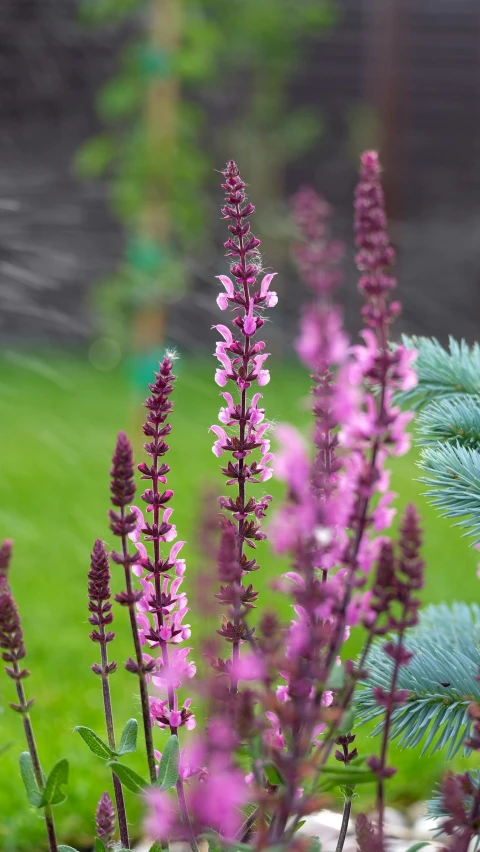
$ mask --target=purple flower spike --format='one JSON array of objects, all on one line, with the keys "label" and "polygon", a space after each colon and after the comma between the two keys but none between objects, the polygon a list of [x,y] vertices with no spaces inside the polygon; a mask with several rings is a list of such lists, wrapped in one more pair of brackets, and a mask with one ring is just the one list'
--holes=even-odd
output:
[{"label": "purple flower spike", "polygon": [[11,559],[13,542],[10,540],[4,540],[0,548],[0,577],[7,577]]},{"label": "purple flower spike", "polygon": [[[152,514],[147,521],[138,507],[131,507],[137,519],[137,526],[130,536],[135,542],[140,559],[134,571],[140,576],[146,571],[146,575],[141,580],[144,594],[137,605],[137,620],[142,646],[152,651],[159,650],[159,657],[155,659],[147,653],[143,658],[150,664],[151,678],[158,695],[150,697],[150,710],[151,722],[176,734],[179,727],[184,726],[188,729],[195,726],[195,719],[190,707],[191,699],[186,699],[180,709],[175,691],[196,672],[195,664],[187,659],[190,648],[178,648],[179,644],[190,637],[190,626],[183,622],[189,610],[186,594],[180,590],[185,570],[185,561],[177,556],[185,542],[177,541],[166,554],[162,555],[161,546],[176,539],[176,528],[170,521],[173,510],[168,505],[174,495],[172,489],[164,488],[170,468],[163,460],[170,447],[165,438],[170,434],[171,426],[167,421],[174,407],[170,399],[175,379],[172,358],[167,354],[160,365],[154,381],[149,387],[151,394],[144,403],[148,412],[143,431],[148,440],[143,446],[152,461],[137,466],[143,478],[152,484],[142,495],[142,499],[147,505],[147,512]],[[146,543],[152,544],[153,557],[147,553]],[[140,540],[142,534],[145,544]]]},{"label": "purple flower spike", "polygon": [[[89,634],[92,641],[105,645],[114,639],[116,633],[104,629],[113,622],[112,606],[110,599],[111,594],[110,587],[110,573],[108,557],[103,543],[97,538],[91,557],[91,566],[88,576],[89,581],[88,588],[88,595],[89,599],[88,608],[90,613],[89,622],[95,629]],[[106,671],[96,663],[92,668],[96,674],[111,674],[118,668],[115,662],[107,663]]]},{"label": "purple flower spike", "polygon": [[95,820],[97,836],[107,846],[110,844],[115,830],[115,811],[112,800],[107,792],[103,792],[97,807]]},{"label": "purple flower spike", "polygon": [[25,658],[26,654],[23,638],[23,632],[17,607],[5,577],[0,576],[0,646],[3,650],[2,657],[3,661],[8,664],[5,668],[7,675],[16,681],[20,681],[29,675],[28,670],[19,668],[19,661]]},{"label": "purple flower spike", "polygon": [[114,563],[123,565],[126,589],[115,596],[115,600],[123,606],[128,607],[130,624],[135,652],[135,659],[129,658],[125,665],[126,669],[138,677],[140,692],[145,740],[150,779],[151,783],[155,782],[156,772],[153,742],[151,728],[147,676],[155,666],[143,658],[141,640],[137,623],[135,606],[143,598],[143,592],[132,588],[132,571],[141,558],[138,551],[131,555],[128,548],[128,537],[135,537],[137,525],[137,512],[130,509],[135,493],[133,453],[129,439],[123,431],[117,435],[117,441],[112,461],[110,490],[112,503],[117,509],[109,511],[110,529],[121,541],[121,551],[111,553],[111,558]]},{"label": "purple flower spike", "polygon": [[[264,482],[272,475],[270,446],[264,409],[259,407],[260,393],[250,394],[255,382],[260,388],[270,381],[270,373],[264,366],[269,354],[264,352],[265,342],[254,339],[265,322],[264,311],[277,305],[278,295],[270,289],[275,273],[268,273],[257,283],[262,267],[259,251],[260,240],[251,233],[249,218],[256,208],[246,200],[245,186],[235,162],[230,161],[223,173],[224,179],[225,203],[221,211],[231,236],[224,244],[226,255],[231,261],[230,276],[218,275],[224,290],[217,299],[220,310],[231,308],[235,314],[231,328],[224,325],[214,326],[223,339],[217,343],[215,354],[221,366],[216,372],[215,381],[221,388],[231,383],[236,391],[223,393],[226,404],[219,412],[220,426],[214,424],[211,429],[217,437],[212,450],[219,458],[225,451],[231,457],[222,469],[228,485],[234,485],[238,491],[236,497],[221,497],[219,501],[221,508],[232,515],[232,523],[224,517],[224,532],[219,558],[221,582],[226,583],[217,599],[230,605],[221,633],[233,646],[233,661],[238,664],[239,648],[245,631],[241,621],[247,609],[244,605],[246,591],[241,582],[242,576],[258,567],[254,558],[249,559],[244,552],[245,546],[256,549],[256,542],[266,538],[258,523],[264,516],[271,498],[268,494],[259,500],[246,495],[246,484]],[[231,692],[237,692],[236,664],[231,670]],[[227,549],[236,553],[235,558],[225,556]],[[257,450],[260,458],[251,458]]]},{"label": "purple flower spike", "polygon": [[118,435],[115,451],[112,462],[111,477],[111,487],[112,501],[113,505],[120,507],[124,507],[129,505],[133,501],[135,493],[134,473],[133,454],[131,444],[125,432],[121,431]]}]

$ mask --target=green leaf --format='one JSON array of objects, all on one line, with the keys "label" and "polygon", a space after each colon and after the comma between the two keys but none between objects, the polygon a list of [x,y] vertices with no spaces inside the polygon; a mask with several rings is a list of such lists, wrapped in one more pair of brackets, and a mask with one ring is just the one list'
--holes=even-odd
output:
[{"label": "green leaf", "polygon": [[55,764],[48,777],[42,797],[41,806],[53,805],[62,803],[67,798],[61,787],[68,782],[69,765],[67,759],[61,759]]},{"label": "green leaf", "polygon": [[333,766],[327,767],[322,768],[320,783],[323,788],[332,788],[338,786],[357,786],[358,784],[373,783],[377,781],[377,777],[375,773],[369,769],[360,767],[350,766],[342,768]]},{"label": "green leaf", "polygon": [[30,752],[26,751],[21,754],[19,759],[21,776],[25,787],[29,803],[36,807],[41,807],[42,795],[36,780],[31,756]]},{"label": "green leaf", "polygon": [[108,764],[119,779],[123,786],[135,793],[141,793],[149,784],[139,775],[133,770],[117,761],[113,760]]},{"label": "green leaf", "polygon": [[178,737],[175,735],[171,735],[162,754],[158,772],[157,783],[162,789],[168,789],[174,786],[177,782],[179,775],[179,763],[180,755]]},{"label": "green leaf", "polygon": [[354,727],[355,721],[355,712],[352,707],[343,714],[337,729],[339,735],[350,733]]},{"label": "green leaf", "polygon": [[96,838],[95,841],[95,852],[106,852],[106,848],[104,843],[103,842],[100,838]]},{"label": "green leaf", "polygon": [[149,852],[163,852],[161,845],[158,843],[156,842],[150,847]]},{"label": "green leaf", "polygon": [[100,134],[86,141],[77,153],[75,159],[75,169],[80,178],[93,178],[101,176],[105,171],[115,156],[116,148],[114,140],[107,134]]},{"label": "green leaf", "polygon": [[59,845],[57,848],[58,852],[77,852],[79,851],[70,846],[66,845]]},{"label": "green leaf", "polygon": [[74,728],[74,732],[78,732],[89,748],[93,753],[105,760],[109,760],[116,756],[116,752],[109,747],[92,729],[84,726],[78,726]]},{"label": "green leaf", "polygon": [[274,786],[282,785],[283,780],[276,767],[270,764],[266,764],[264,768],[265,775],[269,783]]},{"label": "green leaf", "polygon": [[345,684],[345,676],[344,669],[342,664],[338,664],[334,666],[331,672],[326,685],[326,689],[331,690],[337,690],[342,688]]},{"label": "green leaf", "polygon": [[137,743],[138,723],[136,719],[133,718],[128,720],[122,732],[117,752],[120,755],[136,752]]},{"label": "green leaf", "polygon": [[431,845],[429,841],[423,841],[415,844],[410,847],[405,851],[408,852],[418,852],[418,850]]},{"label": "green leaf", "polygon": [[113,78],[102,87],[96,97],[98,112],[103,119],[108,122],[114,122],[131,116],[136,110],[141,102],[142,92],[142,87],[139,79],[134,77],[129,77],[123,73]]}]

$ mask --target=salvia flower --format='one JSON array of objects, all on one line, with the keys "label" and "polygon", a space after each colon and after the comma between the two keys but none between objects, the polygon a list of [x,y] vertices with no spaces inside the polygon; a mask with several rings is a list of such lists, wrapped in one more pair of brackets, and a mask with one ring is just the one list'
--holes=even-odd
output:
[{"label": "salvia flower", "polygon": [[[88,609],[91,614],[88,620],[94,628],[90,634],[90,639],[100,645],[101,663],[95,663],[92,667],[93,672],[102,678],[102,694],[108,742],[111,749],[115,752],[116,746],[111,696],[108,678],[117,668],[116,662],[108,660],[108,646],[115,636],[114,632],[108,629],[113,620],[110,584],[110,572],[108,556],[104,544],[97,538],[91,555],[90,570],[88,576]],[[126,849],[129,845],[129,838],[127,820],[122,786],[117,776],[112,772],[112,777],[118,816],[121,840]]]},{"label": "salvia flower", "polygon": [[0,547],[0,577],[8,577],[8,573],[11,559],[13,542],[10,540],[4,540]]},{"label": "salvia flower", "polygon": [[[225,522],[223,548],[227,547],[226,541],[232,539],[236,556],[226,574],[225,559],[220,555],[221,582],[232,584],[231,592],[222,586],[221,603],[231,603],[221,632],[232,645],[233,660],[237,662],[244,629],[242,625],[242,598],[246,592],[240,580],[246,573],[258,567],[255,558],[246,557],[245,547],[255,548],[257,542],[265,538],[259,523],[265,514],[271,498],[268,494],[259,500],[246,494],[246,485],[267,481],[271,475],[272,456],[264,408],[260,407],[261,394],[253,389],[267,384],[271,376],[265,366],[268,357],[264,342],[255,338],[265,321],[265,310],[277,305],[277,294],[270,289],[275,273],[264,274],[258,285],[257,280],[262,273],[262,264],[259,252],[260,240],[252,234],[248,219],[255,211],[254,205],[248,202],[244,183],[234,162],[230,161],[223,172],[225,197],[222,216],[228,222],[229,238],[225,243],[226,255],[231,261],[230,276],[218,276],[224,290],[216,300],[221,310],[232,309],[235,314],[231,327],[223,325],[214,326],[223,339],[217,343],[215,354],[221,365],[214,378],[221,388],[230,383],[233,389],[222,394],[226,404],[218,413],[221,426],[215,425],[211,429],[216,437],[212,452],[219,457],[226,453],[230,457],[222,469],[228,485],[236,486],[237,494],[233,497],[221,497],[219,503],[224,512],[232,515],[232,522]],[[234,693],[237,689],[237,679],[232,669],[231,688]]]},{"label": "salvia flower", "polygon": [[132,568],[140,561],[141,555],[136,548],[135,553],[130,553],[128,547],[129,537],[137,528],[137,515],[129,508],[134,498],[135,492],[133,451],[129,439],[123,431],[118,434],[110,472],[111,480],[111,499],[115,509],[110,510],[110,530],[121,539],[121,551],[112,551],[111,556],[114,563],[123,565],[126,589],[115,596],[115,600],[123,606],[128,608],[130,624],[135,652],[135,659],[129,658],[125,665],[126,669],[138,677],[140,692],[145,740],[150,779],[153,784],[156,777],[156,772],[151,725],[147,678],[148,674],[155,669],[154,661],[143,660],[142,645],[136,618],[136,604],[143,598],[143,591],[134,589],[132,581]]},{"label": "salvia flower", "polygon": [[115,811],[113,803],[108,792],[103,792],[97,806],[95,818],[96,832],[98,837],[106,846],[110,845],[115,829]]},{"label": "salvia flower", "polygon": [[[6,674],[14,681],[17,699],[17,703],[10,702],[10,707],[22,717],[23,725],[30,762],[34,779],[39,791],[43,794],[46,784],[36,744],[33,727],[29,712],[34,702],[33,698],[28,700],[26,696],[24,682],[30,673],[26,668],[22,668],[22,662],[26,655],[24,643],[22,626],[18,609],[7,581],[7,572],[9,567],[12,546],[10,541],[5,541],[1,547],[2,569],[0,576],[0,646]],[[57,848],[56,833],[51,805],[46,805],[43,809],[43,813],[50,852],[56,852]]]},{"label": "salvia flower", "polygon": [[[88,620],[94,628],[90,635],[92,641],[105,645],[111,642],[115,636],[114,631],[104,629],[113,622],[110,585],[110,573],[108,556],[101,540],[97,539],[91,557],[91,565],[88,577],[88,595],[89,599],[88,608],[91,614]],[[116,669],[116,662],[107,663],[107,674],[113,673]],[[92,667],[94,672],[98,674],[102,674],[102,667],[96,664]]]},{"label": "salvia flower", "polygon": [[[186,699],[180,707],[176,690],[196,673],[195,663],[187,659],[190,649],[177,647],[190,637],[190,625],[184,622],[189,610],[186,594],[181,590],[186,564],[178,556],[184,542],[178,541],[162,553],[161,546],[174,541],[177,535],[175,526],[171,521],[172,509],[169,505],[174,491],[165,487],[170,469],[164,458],[170,448],[166,440],[172,428],[168,421],[173,408],[171,397],[175,380],[172,357],[167,353],[160,365],[146,402],[147,415],[143,430],[147,440],[143,447],[150,458],[150,462],[140,464],[138,468],[142,476],[151,485],[142,493],[142,500],[147,504],[146,518],[136,506],[131,508],[138,522],[130,536],[135,542],[140,557],[135,573],[146,572],[141,579],[143,594],[137,605],[137,621],[142,644],[152,652],[156,651],[158,656],[143,654],[151,667],[151,678],[157,694],[150,697],[151,722],[176,734],[179,727],[193,728],[195,724],[194,714],[190,709],[192,699]],[[148,556],[147,543],[154,552]]]},{"label": "salvia flower", "polygon": [[25,658],[26,654],[24,643],[23,632],[17,606],[15,602],[5,576],[0,576],[0,647],[3,651],[2,658],[6,664],[5,668],[7,675],[17,682],[23,679],[29,675],[28,670],[19,666],[20,662]]}]

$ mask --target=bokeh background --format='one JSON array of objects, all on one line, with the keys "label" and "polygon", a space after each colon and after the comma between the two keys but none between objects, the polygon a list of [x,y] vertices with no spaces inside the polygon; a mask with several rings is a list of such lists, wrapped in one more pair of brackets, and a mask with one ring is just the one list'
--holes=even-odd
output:
[{"label": "bokeh background", "polygon": [[[275,421],[287,419],[308,430],[308,378],[297,363],[291,346],[304,294],[289,255],[293,234],[287,201],[299,185],[312,184],[334,206],[333,230],[346,241],[345,280],[340,295],[351,334],[359,330],[350,214],[359,152],[370,145],[380,148],[404,311],[397,332],[477,339],[480,316],[480,6],[475,0],[174,0],[4,0],[0,5],[0,534],[16,540],[12,584],[23,614],[39,745],[46,769],[62,756],[70,757],[69,801],[56,810],[62,841],[87,850],[92,839],[94,803],[110,783],[107,771],[71,732],[75,724],[87,724],[102,733],[99,686],[90,670],[96,651],[87,638],[86,581],[89,553],[96,536],[108,541],[108,469],[117,430],[127,429],[141,459],[141,405],[151,373],[167,345],[179,352],[171,463],[177,525],[187,547],[193,639],[207,629],[197,606],[195,580],[203,563],[201,517],[205,496],[224,489],[207,430],[218,412],[218,390],[213,383],[212,324],[219,321],[214,275],[225,271],[219,171],[230,156],[238,160],[256,206],[255,231],[261,237],[265,262],[278,270],[279,305],[268,329],[272,382],[264,391],[268,415]],[[476,599],[475,556],[455,529],[437,519],[420,494],[413,452],[393,469],[400,507],[413,498],[418,502],[426,523],[427,601]],[[42,849],[43,825],[28,809],[16,766],[23,745],[18,721],[9,710],[10,684],[1,679],[0,745],[10,745],[0,756],[0,850],[26,852]],[[390,785],[391,801],[400,808],[427,797],[445,765],[444,756],[419,760],[417,751],[397,757],[401,770]],[[112,681],[118,726],[139,710],[131,678],[122,668]],[[118,613],[115,654],[120,663],[130,652],[122,611]],[[264,591],[284,566],[266,553],[259,583]],[[281,489],[273,482],[272,493],[281,500]],[[140,808],[131,795],[131,815]],[[362,734],[362,748],[373,747]]]}]

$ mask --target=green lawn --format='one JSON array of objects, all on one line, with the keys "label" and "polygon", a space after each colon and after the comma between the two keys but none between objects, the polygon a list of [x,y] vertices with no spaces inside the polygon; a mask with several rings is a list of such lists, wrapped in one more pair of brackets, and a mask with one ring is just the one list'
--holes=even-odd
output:
[{"label": "green lawn", "polygon": [[[61,756],[70,759],[71,771],[68,802],[55,809],[60,842],[87,846],[92,837],[94,808],[103,789],[110,789],[109,773],[101,761],[93,757],[72,729],[77,724],[89,725],[102,734],[100,684],[89,668],[98,652],[88,638],[86,582],[90,549],[97,536],[112,544],[106,515],[109,507],[108,472],[117,430],[124,429],[131,435],[141,460],[141,399],[131,391],[128,375],[123,369],[101,374],[79,357],[61,353],[1,359],[0,363],[0,391],[2,399],[2,446],[0,458],[0,535],[15,539],[11,581],[22,615],[31,677],[26,684],[29,695],[36,697],[32,714],[42,761],[47,771]],[[201,559],[197,518],[207,491],[224,489],[217,461],[211,452],[212,436],[207,433],[218,412],[218,391],[211,378],[215,364],[211,362],[180,360],[171,441],[169,485],[175,489],[175,517],[180,537],[189,541],[184,550],[191,579]],[[393,486],[398,493],[400,507],[413,498],[418,503],[426,523],[427,586],[424,597],[431,602],[477,599],[476,555],[446,521],[439,520],[420,495],[413,457],[395,463]],[[1,676],[0,745],[11,742],[11,746],[0,758],[0,849],[9,852],[43,849],[43,825],[36,812],[28,810],[18,771],[18,755],[24,747],[20,719],[6,706],[12,696],[12,682]],[[308,425],[308,377],[285,363],[273,363],[271,384],[263,390],[269,418]],[[138,711],[134,677],[123,671],[123,660],[131,653],[124,610],[116,610],[117,639],[110,649],[121,665],[111,681],[117,728]],[[417,762],[417,752],[401,757],[402,769],[388,787],[395,800],[404,802],[426,795],[444,763],[442,756]],[[282,572],[284,566],[263,547],[255,584],[266,591],[273,576]],[[195,584],[187,579],[193,629],[205,630],[201,612],[195,612]],[[129,815],[138,814],[138,801],[128,793]],[[142,769],[142,754],[131,759],[131,765]],[[114,590],[122,588],[120,575],[113,579]],[[267,483],[274,496],[281,495],[278,486]],[[284,600],[276,601],[288,619]]]}]

